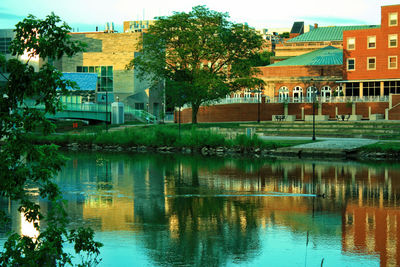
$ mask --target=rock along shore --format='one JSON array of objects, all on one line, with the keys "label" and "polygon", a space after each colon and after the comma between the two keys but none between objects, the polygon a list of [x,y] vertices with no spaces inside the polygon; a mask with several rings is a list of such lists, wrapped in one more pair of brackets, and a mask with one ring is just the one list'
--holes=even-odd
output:
[{"label": "rock along shore", "polygon": [[71,143],[61,147],[61,149],[72,151],[93,151],[116,152],[129,152],[142,153],[151,152],[167,154],[172,153],[195,154],[200,154],[204,156],[252,156],[257,158],[264,157],[279,157],[302,158],[308,158],[315,159],[322,158],[345,159],[372,160],[400,160],[400,153],[389,153],[367,152],[357,149],[300,149],[296,147],[289,147],[274,149],[262,149],[257,147],[253,148],[235,147],[204,147],[200,148],[180,147],[181,148],[164,146],[160,147],[136,146],[127,147],[116,145],[81,144],[77,143]]}]

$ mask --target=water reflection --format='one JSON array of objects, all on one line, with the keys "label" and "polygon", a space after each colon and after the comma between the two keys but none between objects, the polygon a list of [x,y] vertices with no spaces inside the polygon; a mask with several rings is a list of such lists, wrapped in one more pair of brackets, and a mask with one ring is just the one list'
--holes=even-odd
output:
[{"label": "water reflection", "polygon": [[205,158],[174,155],[123,154],[117,155],[79,153],[66,155],[71,159],[56,179],[69,202],[69,209],[73,223],[90,225],[97,231],[97,235],[105,244],[102,254],[104,265],[140,265],[219,266],[223,265],[320,266],[323,260],[324,267],[342,265],[393,266],[400,265],[400,214],[398,209],[400,184],[399,177],[400,165],[339,162],[319,162],[242,159]]}]

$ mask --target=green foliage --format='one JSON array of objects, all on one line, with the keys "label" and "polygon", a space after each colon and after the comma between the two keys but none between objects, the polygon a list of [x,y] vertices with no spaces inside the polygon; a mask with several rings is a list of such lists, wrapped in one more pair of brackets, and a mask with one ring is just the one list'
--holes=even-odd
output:
[{"label": "green foliage", "polygon": [[189,103],[192,107],[192,122],[197,124],[197,113],[201,104],[224,97],[229,93],[251,84],[264,85],[263,81],[254,77],[256,70],[250,65],[250,60],[262,46],[262,38],[252,29],[246,25],[229,22],[227,14],[210,10],[203,6],[195,6],[190,13],[177,12],[168,17],[160,17],[144,36],[141,45],[141,53],[133,59],[126,68],[130,69],[134,68],[138,73],[140,78],[158,83],[162,80],[166,80],[166,93],[170,104],[179,107]]},{"label": "green foliage", "polygon": [[265,51],[257,53],[256,53],[250,58],[250,62],[251,66],[255,67],[262,66],[266,66],[270,64],[270,59],[274,54],[273,52]]},{"label": "green foliage", "polygon": [[198,149],[204,147],[213,147],[224,146],[228,144],[228,143],[223,135],[217,134],[207,130],[198,130],[194,127],[192,130],[185,132],[182,136],[182,138],[178,145],[182,146],[189,147]]},{"label": "green foliage", "polygon": [[290,38],[290,33],[289,32],[285,32],[281,34],[279,34],[279,37],[284,38]]},{"label": "green foliage", "polygon": [[249,137],[246,135],[237,135],[233,142],[234,145],[237,146],[245,148],[258,147],[263,147],[265,146],[265,142],[260,139],[257,135],[251,136],[253,137]]},{"label": "green foliage", "polygon": [[[50,65],[46,64],[37,71],[28,62],[35,57],[58,59],[65,54],[70,56],[81,50],[80,43],[71,42],[67,33],[70,28],[65,24],[58,26],[60,18],[52,14],[44,20],[40,20],[31,15],[15,26],[16,38],[12,41],[11,50],[14,56],[20,56],[25,53],[28,59],[25,63],[14,58],[6,62],[3,57],[0,61],[0,70],[7,66],[8,78],[4,73],[0,74],[7,80],[5,86],[0,87],[0,138],[1,142],[0,153],[0,196],[8,198],[19,203],[18,211],[24,214],[26,221],[32,222],[39,234],[35,238],[12,233],[4,245],[4,249],[0,253],[0,266],[63,266],[72,262],[72,255],[63,251],[64,242],[70,241],[85,242],[85,247],[78,251],[93,259],[93,263],[98,262],[97,257],[101,244],[93,241],[92,236],[87,235],[78,239],[74,237],[74,233],[67,230],[68,222],[64,202],[60,198],[60,191],[52,179],[59,170],[65,160],[57,151],[57,147],[53,145],[37,145],[32,142],[32,137],[27,133],[39,129],[43,135],[54,132],[54,126],[45,117],[45,113],[53,113],[62,107],[58,97],[58,90],[65,92],[68,86],[74,87],[74,83],[62,79],[62,74]],[[27,189],[31,187],[39,188],[40,197],[48,200],[49,204],[46,216],[42,213],[41,208],[31,197]],[[45,104],[45,112],[36,109],[27,107],[23,102],[27,99],[34,99],[37,104]],[[41,227],[42,222],[47,227]]]},{"label": "green foliage", "polygon": [[379,142],[377,143],[365,146],[364,146],[360,149],[363,151],[369,152],[388,153],[394,153],[399,154],[400,152],[400,143],[398,142]]}]

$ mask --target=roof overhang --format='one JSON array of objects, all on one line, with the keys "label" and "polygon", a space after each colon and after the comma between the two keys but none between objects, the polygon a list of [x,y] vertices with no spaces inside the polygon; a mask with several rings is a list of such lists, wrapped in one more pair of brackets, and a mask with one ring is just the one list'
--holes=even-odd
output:
[{"label": "roof overhang", "polygon": [[383,81],[381,82],[394,81],[400,81],[400,78],[397,78],[393,79],[373,79],[357,80],[346,80],[336,81],[336,83],[345,83],[362,82],[379,82]]}]

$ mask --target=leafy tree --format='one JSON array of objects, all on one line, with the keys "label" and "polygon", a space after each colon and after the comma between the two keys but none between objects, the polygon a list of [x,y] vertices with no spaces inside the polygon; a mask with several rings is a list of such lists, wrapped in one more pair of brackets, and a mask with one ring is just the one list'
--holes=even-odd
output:
[{"label": "leafy tree", "polygon": [[288,32],[284,32],[278,35],[282,38],[290,38],[290,33]]},{"label": "leafy tree", "polygon": [[270,64],[270,58],[275,54],[272,52],[268,51],[264,51],[262,52],[256,53],[250,58],[250,62],[251,66],[255,67],[262,66],[266,66]]},{"label": "leafy tree", "polygon": [[[72,255],[64,252],[63,248],[65,241],[74,244],[75,252],[83,256],[81,266],[98,263],[99,248],[103,245],[93,240],[93,230],[82,228],[71,231],[67,230],[68,223],[65,205],[57,185],[51,180],[60,169],[65,159],[57,151],[57,147],[53,145],[36,145],[30,142],[29,132],[41,129],[45,135],[54,131],[54,126],[45,117],[46,112],[54,113],[62,107],[57,94],[58,89],[65,93],[68,86],[75,86],[72,82],[62,79],[62,74],[49,64],[45,64],[36,72],[29,63],[32,59],[39,56],[43,59],[60,59],[64,54],[71,56],[75,53],[82,50],[81,44],[70,40],[68,33],[70,29],[65,23],[60,25],[60,18],[52,14],[41,20],[31,15],[16,25],[15,36],[10,49],[13,55],[18,57],[25,54],[27,58],[26,62],[21,62],[15,58],[6,62],[5,58],[1,56],[0,65],[0,70],[7,68],[8,75],[2,72],[0,74],[6,82],[0,89],[0,197],[4,197],[19,203],[18,211],[23,214],[27,222],[33,223],[38,233],[38,237],[21,236],[16,233],[11,233],[4,245],[4,249],[0,253],[0,266],[61,266],[72,263]],[[34,99],[36,104],[41,104],[45,106],[45,113],[24,104],[26,99]],[[46,216],[34,198],[45,198],[49,203]],[[37,194],[32,194],[27,188],[38,188]],[[7,218],[1,224],[9,224],[11,219]],[[6,218],[6,213],[1,211],[0,218]]]},{"label": "leafy tree", "polygon": [[190,13],[177,12],[170,16],[158,18],[145,35],[140,45],[141,53],[133,59],[126,68],[130,69],[134,68],[138,73],[140,78],[149,80],[156,83],[163,79],[167,81],[167,93],[171,95],[175,106],[181,106],[185,104],[190,104],[192,108],[192,122],[197,124],[197,115],[200,105],[224,97],[231,92],[249,86],[261,86],[263,82],[253,76],[257,71],[251,67],[250,58],[262,47],[262,38],[252,29],[246,25],[229,22],[227,14],[210,10],[203,6],[195,6]]}]

